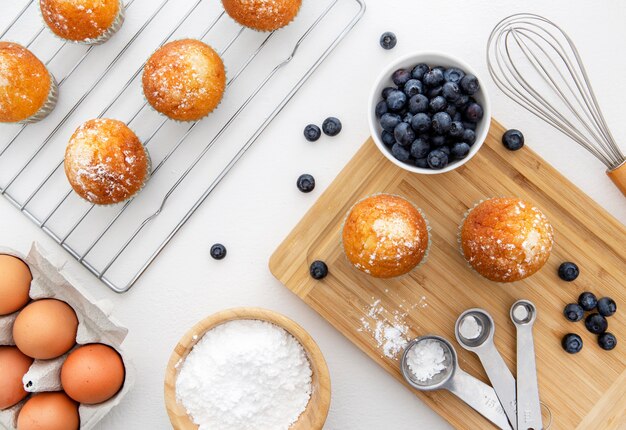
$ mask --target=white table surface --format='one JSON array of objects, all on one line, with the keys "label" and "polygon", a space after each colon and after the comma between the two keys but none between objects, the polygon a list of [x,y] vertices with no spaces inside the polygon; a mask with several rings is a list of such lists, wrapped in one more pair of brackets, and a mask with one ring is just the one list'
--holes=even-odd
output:
[{"label": "white table surface", "polygon": [[[113,315],[130,329],[125,346],[139,373],[136,387],[126,400],[101,422],[100,429],[165,429],[170,427],[163,401],[163,373],[172,348],[183,333],[198,320],[222,309],[239,306],[260,306],[279,311],[296,320],[317,340],[329,364],[332,378],[333,398],[326,429],[448,429],[448,425],[272,277],[268,269],[268,257],[367,138],[366,101],[371,83],[385,63],[412,50],[442,50],[461,56],[479,71],[491,93],[494,116],[507,126],[523,130],[527,144],[616,217],[626,223],[626,201],[605,176],[604,167],[585,152],[503,96],[488,77],[485,61],[485,46],[490,30],[502,17],[517,12],[537,12],[559,22],[578,44],[608,122],[619,141],[626,135],[626,122],[622,119],[626,82],[621,76],[626,68],[626,7],[621,0],[594,2],[582,0],[471,1],[453,0],[367,0],[368,11],[362,21],[272,125],[203,207],[197,212],[132,290],[120,296],[110,291],[72,260],[68,263],[91,295],[111,300],[115,305]],[[26,253],[34,240],[63,260],[68,255],[5,200],[0,198],[0,243]],[[300,135],[307,122],[320,122],[328,115],[339,116],[345,126],[339,138],[322,138],[317,144],[307,144]],[[300,194],[295,186],[296,177],[305,172],[314,174],[318,187],[309,195]],[[398,47],[386,52],[377,45],[380,33],[392,29],[399,37]],[[0,28],[4,27],[24,2],[3,0]],[[220,241],[228,247],[228,258],[218,263],[209,257],[210,244]],[[151,9],[156,2],[140,0],[143,8]]]}]

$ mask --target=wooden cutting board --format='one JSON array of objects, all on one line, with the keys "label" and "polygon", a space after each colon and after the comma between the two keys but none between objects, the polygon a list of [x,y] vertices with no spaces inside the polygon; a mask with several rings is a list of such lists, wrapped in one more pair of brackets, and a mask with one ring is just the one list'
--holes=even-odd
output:
[{"label": "wooden cutting board", "polygon": [[[477,155],[463,167],[447,174],[427,176],[408,173],[394,166],[377,149],[369,139],[271,257],[270,269],[277,278],[394,377],[404,384],[399,368],[399,354],[394,358],[387,357],[376,338],[376,325],[394,324],[407,327],[406,338],[427,334],[442,335],[453,341],[457,349],[461,367],[487,383],[486,375],[475,356],[459,347],[454,337],[454,324],[460,313],[469,308],[482,307],[491,313],[496,323],[495,343],[515,374],[515,335],[508,308],[518,299],[530,299],[538,307],[538,318],[534,332],[541,400],[553,414],[552,429],[563,430],[583,429],[596,430],[626,429],[626,228],[527,147],[517,152],[509,152],[499,143],[505,128],[493,121],[487,141]],[[517,196],[535,203],[544,211],[554,226],[556,243],[549,261],[540,272],[526,280],[508,285],[489,282],[470,270],[458,252],[457,229],[465,213],[475,202],[494,196]],[[427,262],[409,275],[394,280],[376,280],[351,268],[340,248],[340,231],[345,214],[355,202],[367,195],[385,192],[402,195],[422,208],[432,226],[432,244]],[[618,313],[609,319],[609,330],[618,337],[618,347],[610,352],[600,350],[595,336],[586,331],[583,322],[569,323],[562,315],[563,308],[588,289],[600,296],[610,296],[618,303]],[[442,392],[416,394],[456,428],[471,430],[493,428],[491,424],[451,394]],[[560,345],[562,336],[569,332],[580,333],[584,342],[584,349],[577,355],[565,354]],[[559,263],[570,260],[581,266],[581,276],[572,283],[561,281],[556,274]],[[309,275],[309,264],[317,259],[325,260],[331,272],[325,280],[315,281]]]}]

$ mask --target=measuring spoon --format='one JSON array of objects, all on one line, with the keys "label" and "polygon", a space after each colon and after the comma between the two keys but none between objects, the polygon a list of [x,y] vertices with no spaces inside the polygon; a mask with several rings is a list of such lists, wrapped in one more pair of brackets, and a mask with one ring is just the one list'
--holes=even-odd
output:
[{"label": "measuring spoon", "polygon": [[[476,354],[479,358],[487,374],[508,419],[513,429],[517,430],[516,393],[516,380],[495,346],[494,342],[495,324],[490,314],[482,309],[474,308],[463,312],[457,320],[455,327],[455,334],[458,342],[465,349]],[[475,320],[478,329],[475,336],[464,332],[461,327],[464,322],[468,323],[470,318]]]},{"label": "measuring spoon", "polygon": [[537,378],[533,333],[533,326],[537,316],[537,310],[532,302],[525,300],[521,300],[514,303],[510,311],[510,316],[517,329],[517,404],[518,408],[517,425],[517,430],[543,430],[540,399]]},{"label": "measuring spoon", "polygon": [[[440,336],[431,335],[415,338],[408,344],[401,359],[401,371],[408,384],[417,390],[430,391],[445,389],[454,394],[502,430],[512,430],[496,394],[493,388],[468,374],[459,367],[456,351],[450,342]],[[425,381],[418,380],[413,373],[408,364],[408,353],[421,342],[425,342],[430,340],[438,342],[444,351],[444,370]]]}]

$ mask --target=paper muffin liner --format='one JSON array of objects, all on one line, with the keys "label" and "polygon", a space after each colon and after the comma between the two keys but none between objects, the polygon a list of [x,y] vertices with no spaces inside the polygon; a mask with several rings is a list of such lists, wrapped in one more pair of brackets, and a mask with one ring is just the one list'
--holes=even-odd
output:
[{"label": "paper muffin liner", "polygon": [[[409,271],[407,273],[387,279],[397,279],[408,275],[422,266],[427,262],[432,244],[432,236],[431,232],[432,228],[428,219],[423,210],[406,197],[392,193],[379,192],[369,195],[363,197],[354,203],[346,213],[343,220],[340,230],[340,235],[339,242],[342,249],[344,258],[352,268],[362,274],[370,276],[369,274],[357,268],[353,263],[348,260],[343,242],[343,231],[348,217],[356,205],[369,198],[381,195],[388,195],[400,198],[410,203],[421,215],[426,225],[428,242],[424,255],[419,263]],[[384,278],[376,278],[379,279],[386,279]]]},{"label": "paper muffin liner", "polygon": [[[192,124],[201,121],[205,119],[218,110],[225,98],[228,84],[228,69],[221,55],[210,45],[200,39],[194,39],[204,43],[216,52],[222,61],[226,78],[226,84],[223,92],[218,104],[209,112],[200,118],[192,120],[180,120],[172,118],[164,113],[161,112],[154,108],[147,98],[145,94],[143,83],[143,70],[142,73],[142,81],[141,90],[144,101],[150,108],[154,112],[165,119],[172,121],[179,124]],[[168,41],[160,46],[151,53],[145,63],[158,51],[165,45],[180,40],[187,39],[185,38]]]},{"label": "paper muffin liner", "polygon": [[[119,9],[117,15],[108,29],[99,36],[91,39],[75,40],[67,39],[57,35],[54,31],[50,30],[50,33],[59,40],[75,44],[84,45],[97,45],[102,44],[109,40],[123,25],[125,18],[125,6],[122,0],[119,0]],[[42,16],[41,9],[42,8],[38,7],[39,14],[46,27],[49,28]]]},{"label": "paper muffin liner", "polygon": [[57,82],[53,75],[49,71],[50,79],[50,88],[47,100],[42,106],[35,114],[24,120],[19,122],[21,124],[29,124],[39,122],[45,118],[53,111],[57,104],[59,91]]},{"label": "paper muffin liner", "polygon": [[300,5],[297,12],[296,13],[289,22],[288,22],[282,26],[277,28],[273,30],[263,30],[245,25],[240,22],[231,16],[226,11],[226,15],[228,15],[230,19],[238,25],[254,31],[258,33],[266,34],[275,31],[285,28],[290,25],[292,24],[299,14],[302,8],[302,1],[300,1]]}]

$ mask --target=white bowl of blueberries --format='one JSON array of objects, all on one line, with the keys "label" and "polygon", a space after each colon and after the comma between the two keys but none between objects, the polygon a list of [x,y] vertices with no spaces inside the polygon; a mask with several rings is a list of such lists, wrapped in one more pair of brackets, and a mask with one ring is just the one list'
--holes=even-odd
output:
[{"label": "white bowl of blueberries", "polygon": [[489,98],[474,70],[464,62],[447,54],[432,52],[422,52],[404,56],[386,67],[379,77],[370,96],[369,124],[373,139],[380,150],[389,160],[403,169],[420,174],[438,174],[454,170],[469,161],[479,150],[487,136],[491,118]]}]

